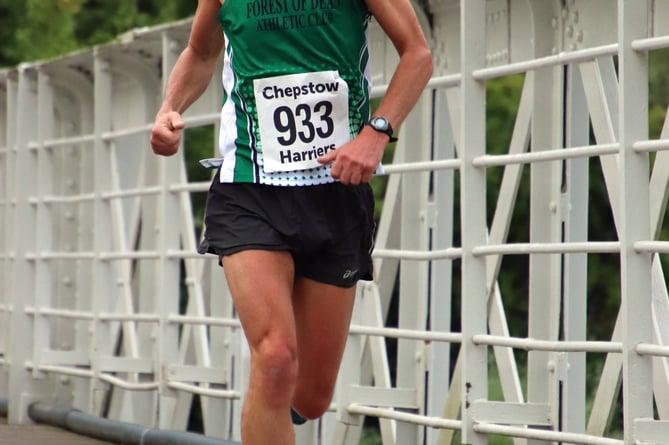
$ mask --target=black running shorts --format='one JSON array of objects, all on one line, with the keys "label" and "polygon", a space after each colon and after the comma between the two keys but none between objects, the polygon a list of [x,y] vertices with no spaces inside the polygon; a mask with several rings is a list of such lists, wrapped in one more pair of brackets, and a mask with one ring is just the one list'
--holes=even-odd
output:
[{"label": "black running shorts", "polygon": [[291,252],[295,265],[295,275],[342,287],[351,287],[359,280],[372,280],[372,262],[371,255],[374,233],[374,201],[371,188],[368,183],[355,186],[336,183],[308,186],[275,186],[247,183],[220,183],[218,172],[213,179],[208,195],[205,219],[205,234],[198,250],[201,254],[212,253],[220,257],[251,249],[286,251]]}]

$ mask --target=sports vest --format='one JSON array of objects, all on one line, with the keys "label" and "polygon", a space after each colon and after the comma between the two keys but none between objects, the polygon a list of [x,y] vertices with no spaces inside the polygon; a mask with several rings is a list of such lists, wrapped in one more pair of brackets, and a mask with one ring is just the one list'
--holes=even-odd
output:
[{"label": "sports vest", "polygon": [[362,0],[226,0],[218,14],[226,39],[223,78],[224,95],[219,142],[219,148],[223,161],[220,174],[221,182],[248,182],[286,186],[319,184],[333,182],[328,166],[318,165],[316,158],[355,137],[369,118],[369,102],[371,86],[367,32],[370,14]]}]

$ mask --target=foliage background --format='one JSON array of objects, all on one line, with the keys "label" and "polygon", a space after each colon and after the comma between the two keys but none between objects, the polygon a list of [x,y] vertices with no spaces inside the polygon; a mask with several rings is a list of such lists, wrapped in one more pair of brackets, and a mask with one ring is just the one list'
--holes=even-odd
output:
[{"label": "foliage background", "polygon": [[[53,58],[71,51],[110,41],[127,30],[186,18],[192,15],[198,0],[0,0],[0,67],[14,66],[22,62]],[[588,335],[590,339],[609,340],[620,302],[619,258],[612,255],[591,255],[588,259]],[[511,76],[488,83],[487,112],[488,121],[487,140],[489,153],[503,153],[507,151],[523,80],[523,76]],[[505,300],[511,335],[527,336],[527,261],[517,257],[505,261],[500,282]],[[669,93],[669,55],[668,51],[657,51],[651,54],[650,72],[649,133],[651,138],[658,138],[665,117]],[[608,200],[597,158],[590,161],[590,180],[589,240],[616,240]],[[189,173],[192,180],[202,180],[207,173],[197,167],[196,159],[209,156],[213,135],[210,129],[194,129],[185,133],[189,143],[188,156],[193,159]],[[519,194],[509,239],[518,242],[527,241],[529,205],[526,169]],[[602,363],[602,357],[588,358],[588,398],[592,397]],[[489,187],[488,214],[493,215],[497,184],[501,178],[501,171],[491,169],[488,173]],[[380,208],[382,204],[385,178],[377,178],[373,184]],[[362,442],[369,445],[380,442],[372,427],[365,434]],[[610,434],[620,436],[619,413],[612,421]],[[491,395],[499,394],[499,386],[491,371]],[[201,218],[203,199],[195,204],[197,220]],[[662,239],[669,238],[666,226],[662,232]],[[501,439],[493,439],[490,443],[509,443]],[[454,319],[454,329],[458,328],[458,320]],[[524,357],[519,354],[520,363]]]}]

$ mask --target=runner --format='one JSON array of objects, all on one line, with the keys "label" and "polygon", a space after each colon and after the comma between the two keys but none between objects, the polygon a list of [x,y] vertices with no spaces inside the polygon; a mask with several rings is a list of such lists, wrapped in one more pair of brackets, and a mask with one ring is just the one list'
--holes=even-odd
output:
[{"label": "runner", "polygon": [[[242,441],[245,445],[294,444],[293,424],[320,417],[330,405],[350,323],[357,281],[373,279],[371,255],[374,232],[374,203],[369,181],[380,163],[383,151],[424,90],[432,72],[431,54],[409,0],[199,0],[188,44],[171,72],[161,108],[156,115],[151,141],[155,154],[170,156],[177,152],[184,123],[180,115],[206,90],[224,50],[224,96],[219,144],[223,162],[215,174],[208,196],[204,238],[199,250],[219,256],[251,353],[250,380],[242,415]],[[401,56],[386,93],[370,120],[369,50],[366,30],[372,18],[378,22]]]}]

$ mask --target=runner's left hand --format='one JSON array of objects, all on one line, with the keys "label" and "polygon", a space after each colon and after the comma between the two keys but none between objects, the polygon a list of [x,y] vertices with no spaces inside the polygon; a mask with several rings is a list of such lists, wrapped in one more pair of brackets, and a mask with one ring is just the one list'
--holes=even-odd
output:
[{"label": "runner's left hand", "polygon": [[366,183],[370,181],[380,162],[385,148],[388,142],[387,136],[366,126],[357,137],[345,144],[319,157],[318,160],[321,164],[332,164],[331,173],[332,177],[344,184],[357,185],[361,183]]}]

